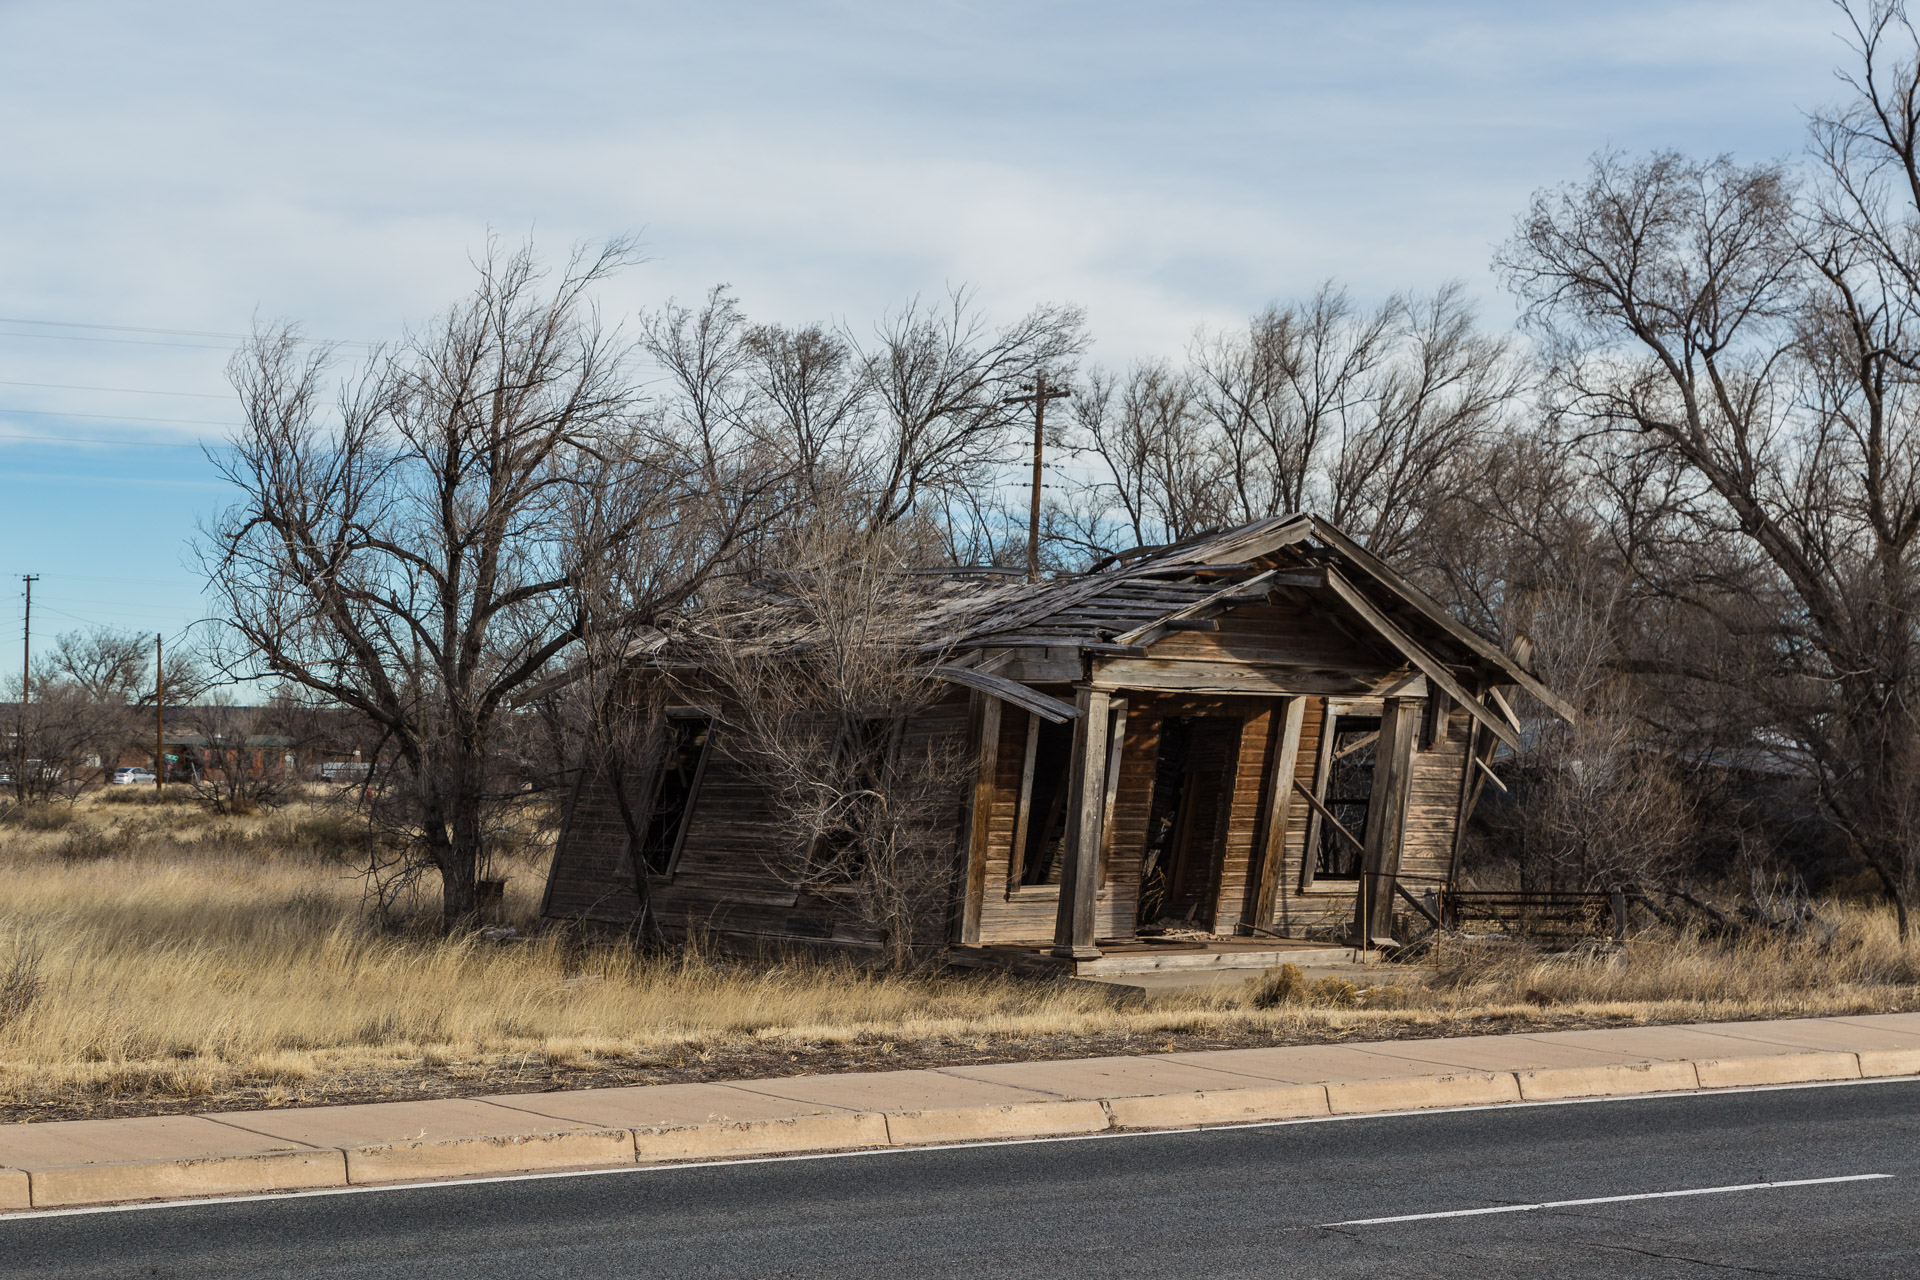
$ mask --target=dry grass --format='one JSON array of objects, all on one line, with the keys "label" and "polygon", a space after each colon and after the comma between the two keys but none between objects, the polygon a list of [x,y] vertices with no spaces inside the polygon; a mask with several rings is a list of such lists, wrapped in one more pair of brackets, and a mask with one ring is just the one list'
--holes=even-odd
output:
[{"label": "dry grass", "polygon": [[[1729,948],[1694,938],[1640,938],[1619,952],[1541,958],[1508,946],[1449,943],[1433,962],[1368,984],[1275,971],[1258,984],[1129,1000],[1094,984],[1029,981],[996,975],[896,976],[805,955],[748,963],[697,950],[667,959],[547,933],[513,944],[374,925],[350,857],[352,826],[312,807],[244,818],[210,818],[185,807],[93,803],[66,817],[0,818],[0,1112],[16,1118],[336,1100],[1127,1051],[1453,1033],[1484,1028],[1778,1016],[1904,1008],[1920,999],[1920,965],[1896,942],[1887,913],[1860,907],[1831,908],[1832,942],[1762,942]],[[536,843],[510,865],[509,912],[530,929],[545,861]]]}]

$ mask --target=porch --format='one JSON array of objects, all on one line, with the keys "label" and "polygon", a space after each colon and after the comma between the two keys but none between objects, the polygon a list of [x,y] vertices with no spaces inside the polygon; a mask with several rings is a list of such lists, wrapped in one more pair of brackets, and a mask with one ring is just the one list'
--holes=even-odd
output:
[{"label": "porch", "polygon": [[1355,953],[1353,948],[1303,940],[1228,938],[1203,939],[1143,939],[1102,943],[1096,957],[1074,958],[1058,954],[1053,943],[1040,941],[955,947],[949,954],[949,964],[964,968],[992,968],[1037,976],[1097,978],[1157,974],[1199,974],[1210,970],[1254,973],[1286,962],[1308,967],[1352,964]]}]

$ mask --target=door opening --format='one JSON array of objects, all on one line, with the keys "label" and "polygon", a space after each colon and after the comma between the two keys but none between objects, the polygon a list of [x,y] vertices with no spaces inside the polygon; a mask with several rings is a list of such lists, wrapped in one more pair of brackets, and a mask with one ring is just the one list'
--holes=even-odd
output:
[{"label": "door opening", "polygon": [[1239,720],[1222,717],[1168,717],[1161,726],[1136,922],[1137,932],[1149,936],[1175,929],[1211,929],[1215,918],[1230,786],[1242,725]]}]

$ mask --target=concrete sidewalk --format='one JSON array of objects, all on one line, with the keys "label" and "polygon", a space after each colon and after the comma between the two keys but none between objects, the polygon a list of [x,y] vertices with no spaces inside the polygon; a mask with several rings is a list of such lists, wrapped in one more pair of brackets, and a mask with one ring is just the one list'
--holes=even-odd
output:
[{"label": "concrete sidewalk", "polygon": [[624,1167],[675,1161],[1069,1135],[1760,1085],[1920,1075],[1920,1013],[1187,1053],[496,1096],[492,1097],[0,1126],[0,1211],[491,1175],[524,1171]]}]

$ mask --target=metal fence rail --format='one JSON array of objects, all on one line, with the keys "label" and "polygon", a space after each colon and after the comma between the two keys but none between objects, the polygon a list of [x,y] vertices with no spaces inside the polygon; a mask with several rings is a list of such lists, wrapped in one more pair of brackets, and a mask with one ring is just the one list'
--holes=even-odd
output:
[{"label": "metal fence rail", "polygon": [[1415,903],[1428,920],[1453,931],[1481,925],[1517,935],[1535,937],[1623,937],[1626,929],[1627,897],[1623,891],[1520,891],[1443,889],[1427,891],[1424,902]]}]

